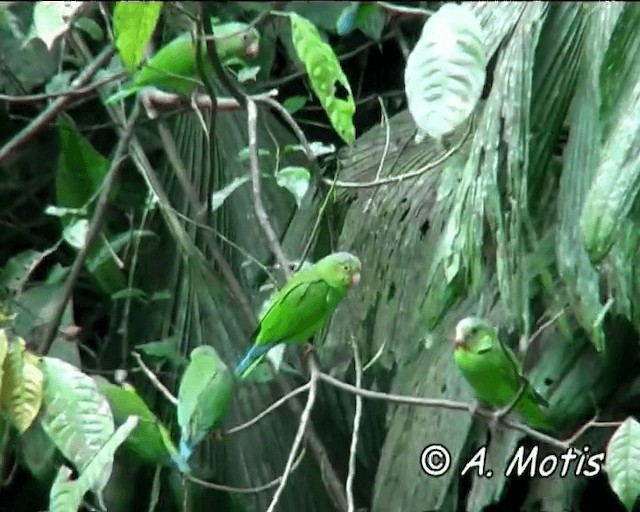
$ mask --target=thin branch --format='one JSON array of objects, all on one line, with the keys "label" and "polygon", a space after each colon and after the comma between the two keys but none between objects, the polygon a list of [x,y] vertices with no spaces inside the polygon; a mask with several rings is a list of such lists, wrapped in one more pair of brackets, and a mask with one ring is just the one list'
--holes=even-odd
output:
[{"label": "thin branch", "polygon": [[297,388],[296,388],[279,399],[253,418],[235,427],[231,428],[224,433],[225,436],[237,433],[250,427],[284,404],[288,400],[299,394],[307,391],[310,387],[310,382],[307,383]]},{"label": "thin branch", "polygon": [[598,421],[598,413],[587,422],[583,425],[570,437],[564,441],[569,445],[574,444],[584,433],[592,428],[615,428],[620,426],[624,422],[602,422]]},{"label": "thin branch", "polygon": [[127,72],[120,72],[104,78],[86,86],[53,93],[47,93],[19,96],[0,94],[0,101],[5,101],[9,103],[27,103],[40,101],[67,96],[73,98],[86,95],[94,91],[98,88],[113,81],[118,80],[127,76]]},{"label": "thin branch", "polygon": [[159,392],[171,403],[175,406],[178,406],[178,401],[174,395],[161,383],[157,377],[146,365],[143,361],[139,353],[135,352],[132,352],[132,356],[135,358],[138,365],[150,381]]},{"label": "thin branch", "polygon": [[[404,181],[416,178],[429,171],[432,170],[443,163],[460,149],[466,141],[472,131],[473,123],[469,122],[468,130],[456,145],[435,160],[426,164],[422,167],[414,171],[367,182],[349,182],[339,181],[335,182],[336,187],[351,189],[359,189],[376,187]],[[333,183],[331,179],[323,177],[323,181],[329,185]]]},{"label": "thin branch", "polygon": [[384,9],[390,13],[395,13],[413,16],[418,16],[422,17],[434,15],[435,11],[430,9],[425,9],[395,4],[388,2],[378,1],[374,3]]},{"label": "thin branch", "polygon": [[[489,420],[495,420],[495,413],[489,410],[475,407],[469,403],[444,399],[415,397],[378,392],[357,387],[343,382],[325,373],[318,372],[318,379],[337,388],[366,398],[385,401],[391,403],[407,405],[465,411]],[[566,450],[572,446],[570,442],[558,439],[538,431],[526,425],[507,418],[501,418],[500,422],[511,429],[519,431],[539,441],[562,450]]]},{"label": "thin branch", "polygon": [[[203,110],[213,110],[221,112],[238,110],[241,106],[239,102],[234,98],[212,98],[209,94],[201,93],[197,93],[193,95],[188,99],[181,95],[150,88],[140,91],[140,97],[147,110],[151,110],[149,117],[154,118],[152,114],[153,109],[161,109],[165,110],[178,107],[196,107]],[[272,89],[267,92],[250,96],[249,97],[260,102],[278,97],[278,89]],[[215,100],[215,109],[213,108]]]},{"label": "thin branch", "polygon": [[267,216],[261,195],[260,170],[259,165],[257,141],[257,108],[254,100],[248,99],[247,104],[248,115],[247,116],[249,140],[249,149],[253,196],[255,213],[267,240],[268,244],[280,267],[288,278],[291,273],[287,260],[284,255],[282,247],[274,230]]},{"label": "thin branch", "polygon": [[[385,144],[380,162],[376,174],[374,181],[378,181],[387,157],[390,144],[390,126],[386,109],[383,101],[379,96],[378,99],[381,109],[381,124],[384,124],[385,128]],[[379,189],[377,187],[368,199],[364,208],[364,213],[367,213],[371,205],[376,194]]]},{"label": "thin branch", "polygon": [[[349,457],[349,466],[346,484],[346,493],[348,504],[348,512],[355,512],[355,505],[353,493],[353,482],[355,478],[356,468],[356,462],[357,448],[362,411],[362,397],[359,395],[355,395],[355,409],[353,429]],[[357,342],[352,339],[351,343],[353,349],[355,373],[355,386],[361,389],[362,373],[362,364],[360,358]]]},{"label": "thin branch", "polygon": [[[66,95],[53,102],[42,112],[0,149],[0,164],[4,164],[8,157],[14,153],[17,149],[26,143],[48,124],[51,120],[64,110],[73,99],[73,95]],[[104,67],[114,52],[114,47],[110,45],[103,50],[78,76],[71,84],[72,88],[84,87],[99,70]]]},{"label": "thin branch", "polygon": [[[233,487],[215,483],[208,482],[188,474],[184,476],[186,479],[203,487],[206,488],[238,494],[253,494],[265,491],[274,487],[280,483],[284,477],[284,474],[267,483],[256,487],[244,488]],[[306,454],[306,449],[303,447],[299,455],[293,465],[290,472],[292,472],[296,470]]]},{"label": "thin branch", "polygon": [[[319,372],[312,354],[309,358],[309,364],[310,376],[309,381],[310,387],[306,405],[301,415],[299,425],[285,468],[280,484],[275,492],[268,508],[266,512],[274,512],[276,506],[285,487],[287,480],[291,473],[296,452],[301,444],[304,437],[307,425],[309,423],[311,412],[315,402],[317,391],[317,383]],[[255,103],[253,107],[255,110]]]},{"label": "thin branch", "polygon": [[565,308],[563,308],[558,312],[551,318],[547,321],[542,324],[533,334],[529,339],[527,343],[528,346],[532,344],[544,331],[558,320],[565,312]]},{"label": "thin branch", "polygon": [[116,147],[110,168],[102,184],[102,188],[91,223],[82,247],[79,251],[73,263],[64,289],[62,298],[53,313],[51,321],[47,324],[40,353],[44,356],[48,353],[52,345],[65,309],[70,298],[89,251],[101,228],[107,209],[109,197],[129,147],[129,143],[133,134],[135,123],[139,113],[139,109],[135,107],[124,128],[123,133]]}]

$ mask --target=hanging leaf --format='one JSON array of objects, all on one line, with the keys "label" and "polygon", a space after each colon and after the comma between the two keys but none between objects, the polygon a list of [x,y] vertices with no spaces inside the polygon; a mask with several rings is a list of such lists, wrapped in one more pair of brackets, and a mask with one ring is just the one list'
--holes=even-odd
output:
[{"label": "hanging leaf", "polygon": [[[42,367],[45,378],[44,395],[44,404],[42,422],[43,428],[64,456],[80,471],[84,469],[112,435],[115,430],[113,416],[107,400],[100,394],[94,381],[75,367],[56,358],[44,357]],[[92,488],[101,502],[102,492],[111,475],[112,461],[105,465],[101,476]]]},{"label": "hanging leaf", "polygon": [[87,219],[79,219],[67,225],[63,230],[63,238],[73,247],[79,250],[84,247],[86,238],[89,228],[89,223]]},{"label": "hanging leaf", "polygon": [[[294,13],[290,13],[292,41],[298,56],[304,65],[312,87],[328,116],[334,129],[346,143],[351,144],[355,139],[355,128],[353,122],[353,116],[355,112],[355,104],[349,83],[332,48],[322,40],[315,26],[306,19]],[[338,86],[343,90],[338,98]]]},{"label": "hanging leaf", "polygon": [[49,512],[75,512],[80,508],[85,493],[98,485],[106,469],[110,470],[116,450],[127,438],[138,423],[139,418],[131,415],[116,431],[92,459],[76,480],[71,480],[72,471],[66,466],[61,467],[50,491]]},{"label": "hanging leaf", "polygon": [[637,499],[640,494],[640,451],[640,424],[633,417],[629,417],[620,425],[611,438],[607,446],[605,468],[611,487],[628,511],[632,510]]},{"label": "hanging leaf", "polygon": [[125,66],[130,70],[134,70],[142,61],[148,44],[157,24],[163,4],[162,2],[153,2],[121,1],[116,3],[113,15],[113,28],[115,36],[115,45]]},{"label": "hanging leaf", "polygon": [[433,137],[439,137],[452,131],[469,117],[481,96],[485,80],[487,59],[484,44],[484,36],[481,25],[468,6],[449,3],[443,6],[432,16],[424,24],[420,38],[408,58],[405,73],[405,87],[409,110],[419,130]]},{"label": "hanging leaf", "polygon": [[40,361],[38,357],[26,350],[26,342],[21,338],[16,338],[1,355],[2,349],[0,345],[0,356],[6,357],[0,399],[0,403],[7,412],[12,423],[20,433],[25,432],[31,425],[38,414],[42,405],[43,395],[43,375],[40,369]]},{"label": "hanging leaf", "polygon": [[278,186],[286,189],[293,194],[299,209],[303,199],[309,187],[311,176],[310,172],[306,168],[302,167],[290,166],[292,167],[286,167],[276,172],[275,176]]}]

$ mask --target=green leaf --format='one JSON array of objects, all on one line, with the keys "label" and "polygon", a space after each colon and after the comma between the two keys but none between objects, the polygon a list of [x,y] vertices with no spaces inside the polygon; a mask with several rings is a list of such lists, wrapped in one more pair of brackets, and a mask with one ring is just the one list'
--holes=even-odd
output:
[{"label": "green leaf", "polygon": [[75,71],[64,71],[53,76],[45,86],[45,92],[48,94],[55,94],[70,90],[70,84],[72,79],[76,73]]},{"label": "green leaf", "polygon": [[292,193],[296,201],[297,206],[300,207],[303,199],[308,190],[311,176],[310,172],[305,167],[298,167],[293,166],[289,167],[286,167],[276,172],[275,176],[278,186],[285,188]]},{"label": "green leaf", "polygon": [[611,438],[607,446],[605,468],[609,481],[610,486],[628,511],[632,510],[637,499],[640,494],[640,466],[638,462],[640,458],[640,424],[633,417],[629,417],[620,425]]},{"label": "green leaf", "polygon": [[450,132],[466,120],[474,109],[481,96],[485,80],[487,59],[484,44],[484,35],[481,25],[467,5],[461,4],[447,3],[425,22],[419,40],[409,56],[405,71],[405,86],[409,111],[419,129],[433,137],[439,137]]},{"label": "green leaf", "polygon": [[35,3],[33,14],[33,23],[31,27],[29,36],[25,43],[26,44],[33,38],[40,38],[44,43],[49,51],[56,40],[67,31],[72,21],[75,14],[82,6],[82,2],[62,2],[40,1]]},{"label": "green leaf", "polygon": [[160,464],[168,460],[169,454],[165,445],[165,438],[170,437],[165,428],[132,386],[126,383],[121,386],[112,383],[100,376],[93,376],[99,390],[108,401],[117,427],[126,421],[128,417],[134,415],[140,418],[137,426],[131,433],[126,442],[126,446],[137,456],[144,461],[153,464]]},{"label": "green leaf", "polygon": [[79,250],[84,247],[87,233],[89,229],[89,223],[87,219],[78,219],[67,225],[63,230],[63,238],[73,247]]},{"label": "green leaf", "polygon": [[298,111],[305,106],[309,99],[305,96],[291,96],[284,100],[283,106],[291,115]]},{"label": "green leaf", "polygon": [[[107,400],[100,394],[95,381],[70,364],[55,358],[43,357],[42,368],[44,375],[44,403],[42,421],[43,428],[64,456],[72,463],[79,472],[83,471],[113,434],[115,429],[113,416]],[[113,460],[105,462],[100,476],[92,487],[98,498],[101,502],[102,491],[110,478]]]},{"label": "green leaf", "polygon": [[[333,127],[342,139],[349,144],[355,140],[355,128],[353,122],[353,116],[355,112],[355,106],[350,85],[332,48],[322,40],[316,28],[311,22],[295,13],[290,13],[292,41],[298,56],[304,65],[312,87],[326,112]],[[345,92],[338,97],[337,86],[341,87]]]},{"label": "green leaf", "polygon": [[230,183],[221,189],[217,191],[212,194],[211,207],[212,211],[215,211],[221,207],[226,199],[238,188],[249,180],[249,177],[245,176],[243,177],[237,177],[233,179]]},{"label": "green leaf", "polygon": [[136,345],[136,349],[148,356],[155,357],[162,360],[167,360],[178,366],[184,366],[187,362],[186,358],[179,352],[179,346],[175,337],[162,340],[150,342],[138,345]]},{"label": "green leaf", "polygon": [[133,288],[125,288],[111,295],[112,300],[116,301],[117,300],[132,299],[137,298],[145,301],[147,300],[147,296],[145,292],[139,289]]},{"label": "green leaf", "polygon": [[0,272],[0,287],[4,287],[13,292],[21,291],[27,281],[30,274],[42,258],[42,253],[29,249],[18,254],[9,259]]},{"label": "green leaf", "polygon": [[100,25],[95,21],[88,17],[82,16],[74,21],[73,26],[83,31],[96,42],[101,42],[104,38],[104,33]]},{"label": "green leaf", "polygon": [[365,3],[360,5],[356,17],[356,28],[359,29],[372,40],[379,41],[383,32],[386,20],[386,15],[384,9],[375,3]]},{"label": "green leaf", "polygon": [[116,39],[115,43],[124,65],[130,70],[135,69],[142,61],[147,46],[154,31],[159,18],[163,2],[154,2],[121,1],[116,3],[113,18],[113,27]]},{"label": "green leaf", "polygon": [[[84,469],[76,480],[71,480],[72,471],[66,466],[61,467],[51,489],[49,509],[50,512],[75,512],[80,508],[83,498],[87,491],[98,486],[106,470],[111,468],[116,450],[127,438],[136,427],[140,418],[136,416],[130,416],[116,431],[96,454]],[[101,508],[106,509],[101,499]]]}]

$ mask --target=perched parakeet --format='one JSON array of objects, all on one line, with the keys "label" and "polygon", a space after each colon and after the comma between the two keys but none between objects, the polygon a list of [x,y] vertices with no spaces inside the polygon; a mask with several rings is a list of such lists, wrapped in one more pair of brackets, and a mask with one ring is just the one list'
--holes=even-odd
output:
[{"label": "perched parakeet", "polygon": [[300,270],[292,276],[282,289],[274,296],[269,308],[261,318],[253,337],[254,344],[237,366],[234,374],[244,378],[258,365],[270,349],[281,343],[304,343],[325,323],[345,296],[350,288],[358,284],[360,279],[361,261],[355,256],[344,251],[328,255],[314,264]]},{"label": "perched parakeet", "polygon": [[[510,405],[518,394],[523,381],[520,377],[522,373],[522,366],[510,348],[500,342],[496,329],[483,319],[469,316],[458,322],[455,329],[454,344],[454,357],[457,365],[479,399],[495,407],[504,408]],[[529,383],[513,410],[521,414],[529,425],[535,428],[548,429],[552,426],[541,407],[548,407],[548,402]]]},{"label": "perched parakeet", "polygon": [[[193,39],[191,33],[187,32],[177,37],[163,47],[151,58],[144,65],[135,75],[130,86],[110,96],[105,103],[110,104],[123,99],[135,93],[143,87],[150,86],[184,95],[188,95],[196,90],[198,83],[198,71]],[[222,63],[232,57],[246,57],[255,58],[259,52],[259,32],[254,28],[250,28],[247,24],[236,22],[232,22],[213,27],[213,33],[216,38],[216,50]],[[215,73],[208,57],[205,41],[201,41],[200,49],[205,72],[209,74]]]},{"label": "perched parakeet", "polygon": [[233,382],[233,376],[212,346],[202,345],[192,350],[189,363],[180,382],[178,394],[177,419],[181,429],[180,454],[179,459],[174,459],[181,472],[189,472],[187,462],[195,447],[205,436],[212,429],[218,425],[227,413],[231,397]]}]

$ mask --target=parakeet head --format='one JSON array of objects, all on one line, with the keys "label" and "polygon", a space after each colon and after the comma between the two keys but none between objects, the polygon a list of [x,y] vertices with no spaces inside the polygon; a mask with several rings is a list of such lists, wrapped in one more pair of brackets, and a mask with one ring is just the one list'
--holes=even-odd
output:
[{"label": "parakeet head", "polygon": [[453,343],[456,350],[469,350],[473,352],[477,351],[487,338],[490,340],[495,335],[495,331],[491,324],[481,318],[473,317],[468,317],[459,321],[456,326]]},{"label": "parakeet head", "polygon": [[259,32],[255,28],[240,22],[231,22],[213,27],[213,33],[220,41],[230,45],[227,50],[227,55],[241,55],[250,58],[256,58],[259,54],[259,41],[260,37]]},{"label": "parakeet head", "polygon": [[337,252],[324,257],[316,263],[317,267],[323,274],[327,282],[336,287],[345,287],[350,288],[358,285],[360,278],[361,263],[358,257],[346,252]]}]

